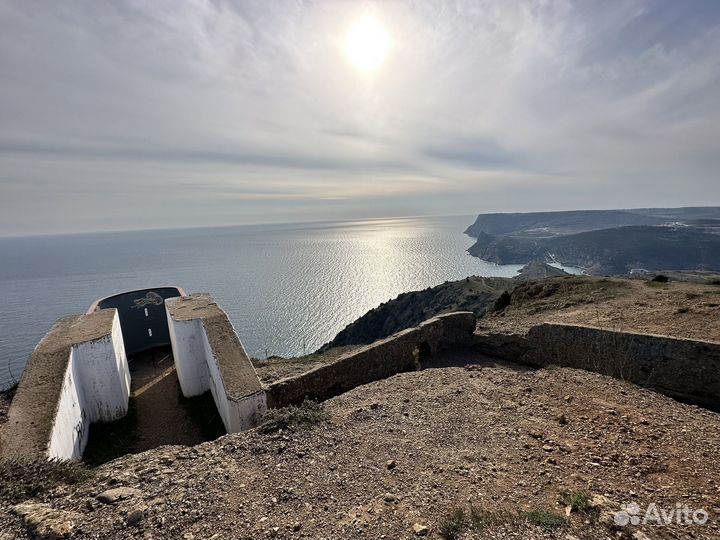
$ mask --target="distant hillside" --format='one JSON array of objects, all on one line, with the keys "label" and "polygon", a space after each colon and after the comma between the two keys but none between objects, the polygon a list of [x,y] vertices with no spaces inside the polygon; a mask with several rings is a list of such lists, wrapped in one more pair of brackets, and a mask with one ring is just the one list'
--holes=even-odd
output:
[{"label": "distant hillside", "polygon": [[406,328],[416,326],[422,322],[437,315],[454,311],[471,311],[481,317],[492,307],[503,292],[511,290],[524,281],[553,277],[570,276],[566,272],[539,261],[532,261],[520,270],[515,278],[484,277],[472,276],[461,280],[449,282],[424,290],[407,292],[371,310],[345,328],[330,342],[320,348],[319,353],[333,348],[354,345],[369,344]]},{"label": "distant hillside", "polygon": [[483,232],[492,235],[506,235],[526,237],[547,237],[572,234],[602,229],[638,225],[650,226],[655,225],[666,225],[679,222],[691,224],[692,220],[720,220],[720,207],[691,207],[685,208],[610,210],[587,210],[531,213],[506,213],[480,214],[472,225],[464,232],[470,236],[478,238]]},{"label": "distant hillside", "polygon": [[483,315],[494,303],[501,293],[517,284],[512,278],[490,278],[473,276],[457,281],[449,282],[424,290],[405,293],[371,310],[339,332],[333,340],[319,349],[320,352],[335,347],[350,345],[367,344],[390,335],[406,328],[412,327],[436,315],[461,310],[473,311],[477,315]]},{"label": "distant hillside", "polygon": [[712,234],[690,227],[668,227],[631,226],[597,230],[547,238],[533,238],[509,236],[497,236],[479,232],[476,243],[468,249],[469,253],[479,258],[500,264],[521,264],[534,259],[553,259],[565,265],[582,267],[590,273],[614,275],[625,274],[636,268],[651,270],[705,270],[720,271],[720,235]]}]

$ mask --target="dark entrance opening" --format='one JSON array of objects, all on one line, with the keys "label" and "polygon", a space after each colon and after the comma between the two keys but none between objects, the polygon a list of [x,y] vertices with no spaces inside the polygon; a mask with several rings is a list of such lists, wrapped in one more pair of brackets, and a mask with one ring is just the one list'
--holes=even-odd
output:
[{"label": "dark entrance opening", "polygon": [[156,347],[170,345],[170,338],[164,301],[168,298],[184,296],[185,292],[180,287],[159,287],[159,288],[135,290],[106,297],[96,301],[88,310],[88,314],[98,310],[113,308],[117,309],[122,329],[125,350],[128,357],[140,352]]}]

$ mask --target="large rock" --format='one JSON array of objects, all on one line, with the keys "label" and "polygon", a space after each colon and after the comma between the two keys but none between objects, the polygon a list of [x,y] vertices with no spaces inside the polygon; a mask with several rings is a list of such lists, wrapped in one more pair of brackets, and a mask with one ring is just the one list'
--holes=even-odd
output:
[{"label": "large rock", "polygon": [[12,508],[22,519],[29,532],[36,538],[44,540],[55,540],[69,537],[72,533],[80,517],[78,513],[54,509],[50,505],[42,503],[21,503]]},{"label": "large rock", "polygon": [[138,489],[126,487],[119,487],[117,488],[110,489],[98,495],[97,499],[101,502],[108,504],[112,504],[125,499],[133,498],[142,496],[142,492]]}]

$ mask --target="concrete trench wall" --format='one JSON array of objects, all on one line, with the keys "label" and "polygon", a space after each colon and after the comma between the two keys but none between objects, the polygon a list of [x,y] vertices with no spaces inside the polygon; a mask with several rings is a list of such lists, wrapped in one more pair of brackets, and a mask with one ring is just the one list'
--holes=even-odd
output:
[{"label": "concrete trench wall", "polygon": [[267,409],[266,396],[255,370],[224,311],[206,293],[165,300],[172,348],[181,389],[186,397],[196,396],[210,390],[219,413],[227,432],[232,433],[252,428],[259,424]]},{"label": "concrete trench wall", "polygon": [[80,460],[88,439],[90,424],[100,422],[109,422],[120,419],[127,413],[130,390],[130,377],[119,320],[116,313],[113,319],[110,335],[95,340],[82,342],[72,346],[62,391],[58,404],[57,411],[51,434],[47,453],[50,458]]},{"label": "concrete trench wall", "polygon": [[[431,355],[445,348],[472,344],[476,320],[472,313],[462,312],[440,316],[367,346],[332,363],[264,388],[227,316],[207,293],[167,299],[165,305],[172,348],[179,381],[184,395],[190,397],[210,391],[228,433],[246,430],[259,424],[269,408],[302,402],[306,398],[323,400],[363,384],[417,368],[418,352]],[[130,377],[117,310],[108,309],[86,315],[66,317],[57,322],[36,348],[28,364],[10,410],[8,421],[0,432],[0,454],[5,455],[43,455],[50,458],[79,460],[82,456],[92,423],[114,421],[127,414],[130,389]]]},{"label": "concrete trench wall", "polygon": [[207,338],[200,319],[184,320],[173,320],[168,311],[168,325],[175,366],[182,392],[185,397],[191,397],[200,395],[210,389],[210,377],[207,360],[208,354],[206,346]]},{"label": "concrete trench wall", "polygon": [[555,365],[583,369],[611,376],[654,389],[673,398],[694,403],[716,410],[720,410],[720,343],[708,342],[647,334],[615,331],[587,326],[551,323],[546,323],[532,327],[526,335],[491,334],[478,336],[477,347],[483,353],[507,360],[537,366]]},{"label": "concrete trench wall", "polygon": [[268,386],[266,390],[268,407],[280,407],[300,403],[306,399],[324,400],[366,383],[386,378],[401,372],[416,370],[415,350],[422,345],[431,355],[449,347],[470,345],[473,341],[476,319],[472,312],[457,312],[430,319],[417,327],[405,330],[346,355],[332,363],[315,368],[300,375],[280,380]]},{"label": "concrete trench wall", "polygon": [[12,403],[6,423],[0,435],[0,451],[4,455],[43,455],[49,458],[79,460],[87,442],[90,424],[96,422],[107,422],[119,419],[127,413],[130,385],[130,378],[118,315],[115,309],[88,315],[67,317],[58,321],[38,345],[32,355]]},{"label": "concrete trench wall", "polygon": [[78,375],[78,364],[75,360],[75,351],[71,349],[69,361],[63,380],[61,393],[53,426],[48,444],[47,454],[49,458],[79,460],[87,443],[90,423],[81,404],[85,401]]}]

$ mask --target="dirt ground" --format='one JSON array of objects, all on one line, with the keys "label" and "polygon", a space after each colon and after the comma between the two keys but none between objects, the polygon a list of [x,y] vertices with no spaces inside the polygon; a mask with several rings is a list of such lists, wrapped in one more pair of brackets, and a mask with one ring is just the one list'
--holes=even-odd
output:
[{"label": "dirt ground", "polygon": [[[437,362],[447,365],[481,362],[468,368],[447,367],[402,374],[358,388],[325,403],[330,419],[308,429],[267,434],[254,430],[190,448],[165,447],[119,459],[99,468],[95,482],[74,487],[61,487],[41,498],[53,508],[74,513],[76,537],[113,538],[394,538],[439,537],[454,522],[447,517],[458,507],[488,518],[472,524],[467,518],[451,529],[458,538],[632,538],[720,538],[720,416],[621,381],[578,370],[555,368],[535,370],[489,362],[469,352],[454,352]],[[672,510],[677,503],[709,513],[705,525],[646,525],[622,527],[615,525],[611,514],[629,503]],[[20,520],[7,505],[0,507],[0,530],[11,536],[28,537]],[[98,493],[121,486],[138,489],[130,497],[108,505],[97,500]],[[566,513],[569,496],[585,491],[596,499],[591,508]],[[536,519],[549,513],[562,518],[551,526]]]},{"label": "dirt ground", "polygon": [[579,278],[560,278],[524,286],[514,292],[510,306],[501,312],[484,317],[478,321],[478,331],[525,332],[530,326],[544,322],[559,322],[590,325],[617,330],[631,331],[713,341],[720,341],[720,286],[716,285],[681,282],[674,282],[665,284],[639,280],[581,278],[588,280],[584,286]]},{"label": "dirt ground", "polygon": [[[125,417],[113,423],[93,425],[90,430],[90,438],[83,458],[91,463],[101,463],[126,453],[136,453],[168,444],[192,446],[210,440],[203,428],[206,422],[211,427],[222,423],[213,404],[193,416],[190,411],[207,401],[207,396],[183,399],[170,347],[152,349],[135,357],[130,363],[131,377],[131,390],[130,411]],[[207,410],[209,418],[198,416]]]}]

